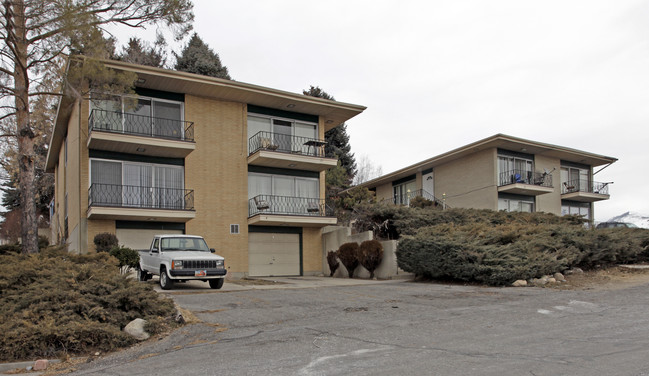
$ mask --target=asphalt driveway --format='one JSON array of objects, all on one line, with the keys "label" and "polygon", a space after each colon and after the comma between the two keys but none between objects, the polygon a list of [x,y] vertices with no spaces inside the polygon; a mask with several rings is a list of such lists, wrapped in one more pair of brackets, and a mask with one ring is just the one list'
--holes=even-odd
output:
[{"label": "asphalt driveway", "polygon": [[203,288],[181,288],[169,294],[179,305],[191,311],[200,322],[183,327],[164,339],[148,341],[133,348],[80,365],[74,374],[85,375],[222,374],[238,375],[528,375],[649,375],[649,344],[648,285],[605,291],[563,291],[539,288],[492,288],[397,281],[365,281],[359,285],[282,287],[216,291]]}]

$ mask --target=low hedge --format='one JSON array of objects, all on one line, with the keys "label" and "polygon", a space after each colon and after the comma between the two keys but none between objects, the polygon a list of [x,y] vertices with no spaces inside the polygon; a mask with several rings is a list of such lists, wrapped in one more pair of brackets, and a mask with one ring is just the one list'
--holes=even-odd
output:
[{"label": "low hedge", "polygon": [[438,279],[447,278],[465,281],[472,281],[493,285],[509,284],[518,279],[528,279],[563,271],[574,266],[589,268],[611,264],[640,262],[648,260],[649,230],[633,229],[589,230],[580,225],[557,224],[552,221],[545,223],[525,223],[516,219],[502,224],[482,223],[460,224],[449,223],[419,228],[414,236],[406,236],[400,240],[396,253],[399,267],[420,276]]},{"label": "low hedge", "polygon": [[0,361],[22,360],[71,354],[83,354],[96,351],[108,351],[135,343],[134,339],[120,330],[134,318],[143,318],[153,323],[146,328],[151,333],[159,332],[174,324],[172,318],[176,311],[172,301],[154,292],[150,286],[118,274],[118,260],[106,253],[75,255],[60,251],[45,251],[38,254],[28,255],[9,253],[0,256],[0,263],[5,266],[0,278]]}]

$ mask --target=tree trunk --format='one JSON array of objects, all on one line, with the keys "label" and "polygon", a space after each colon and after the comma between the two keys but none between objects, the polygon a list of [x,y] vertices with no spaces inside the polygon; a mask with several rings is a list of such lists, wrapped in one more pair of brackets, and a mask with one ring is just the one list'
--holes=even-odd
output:
[{"label": "tree trunk", "polygon": [[7,29],[13,32],[7,33],[7,44],[14,46],[14,76],[16,123],[16,133],[18,148],[19,178],[21,218],[21,229],[22,249],[23,253],[38,253],[38,225],[36,215],[35,192],[34,182],[35,178],[35,167],[34,134],[30,123],[29,102],[29,80],[27,67],[28,47],[26,32],[25,6],[23,0],[14,0],[10,3],[5,1],[6,19]]}]

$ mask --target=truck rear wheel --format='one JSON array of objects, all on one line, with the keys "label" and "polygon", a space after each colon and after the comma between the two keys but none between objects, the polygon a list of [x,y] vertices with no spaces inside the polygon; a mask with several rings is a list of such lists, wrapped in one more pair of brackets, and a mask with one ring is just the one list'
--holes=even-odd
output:
[{"label": "truck rear wheel", "polygon": [[138,265],[136,272],[137,274],[137,280],[143,282],[144,282],[149,279],[146,272],[142,270],[140,266]]},{"label": "truck rear wheel", "polygon": [[209,282],[211,288],[214,289],[221,289],[224,283],[224,278],[221,278],[217,279],[210,279]]},{"label": "truck rear wheel", "polygon": [[159,280],[161,289],[166,290],[168,290],[172,288],[173,284],[174,283],[170,280],[164,267],[162,267],[160,271],[160,276]]}]

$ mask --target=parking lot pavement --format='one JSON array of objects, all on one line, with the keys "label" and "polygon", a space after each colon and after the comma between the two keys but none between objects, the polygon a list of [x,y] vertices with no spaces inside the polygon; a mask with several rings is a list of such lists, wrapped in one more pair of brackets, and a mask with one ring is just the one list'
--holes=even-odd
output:
[{"label": "parking lot pavement", "polygon": [[150,340],[132,348],[78,366],[77,375],[221,374],[244,375],[432,375],[649,375],[649,325],[647,284],[622,289],[569,291],[544,288],[496,288],[396,281],[363,281],[370,283],[302,288],[249,289],[218,294],[206,289],[179,289],[168,295],[198,319],[200,323],[184,326],[165,338]]},{"label": "parking lot pavement", "polygon": [[[237,280],[226,280],[222,288],[218,290],[212,290],[207,282],[191,280],[186,282],[178,282],[174,283],[173,292],[178,293],[186,292],[190,293],[201,292],[226,292],[254,290],[293,289],[344,286],[387,284],[394,283],[399,283],[412,280],[412,275],[406,274],[399,279],[383,280],[372,280],[352,278],[338,278],[315,276],[287,277],[274,277],[256,278]],[[147,282],[147,283],[154,285],[154,289],[159,292],[164,292],[159,285],[157,277]]]}]

